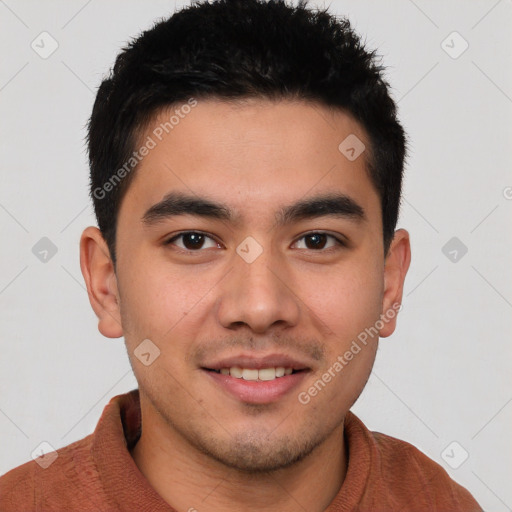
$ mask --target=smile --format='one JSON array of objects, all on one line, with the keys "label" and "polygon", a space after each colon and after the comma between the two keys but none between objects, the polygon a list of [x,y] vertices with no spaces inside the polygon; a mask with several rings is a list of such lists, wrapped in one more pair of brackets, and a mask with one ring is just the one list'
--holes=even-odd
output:
[{"label": "smile", "polygon": [[242,368],[235,366],[228,368],[223,368],[219,370],[211,370],[222,375],[229,375],[232,377],[239,379],[243,379],[247,381],[271,381],[277,378],[280,378],[292,374],[294,370],[292,368],[278,367],[271,367],[259,369],[247,368]]}]

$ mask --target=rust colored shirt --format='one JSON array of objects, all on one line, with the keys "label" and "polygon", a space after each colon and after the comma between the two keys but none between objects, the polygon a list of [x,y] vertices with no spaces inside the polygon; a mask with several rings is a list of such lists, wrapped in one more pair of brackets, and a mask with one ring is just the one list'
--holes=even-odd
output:
[{"label": "rust colored shirt", "polygon": [[[156,492],[138,469],[129,452],[140,436],[140,407],[138,389],[128,393],[114,397],[105,408],[94,433],[57,451],[57,457],[47,468],[43,468],[51,458],[31,461],[11,470],[0,478],[0,512],[48,511],[95,511],[176,512]],[[370,432],[352,412],[347,414],[344,433],[349,455],[346,477],[338,494],[326,512],[372,511],[469,512],[482,510],[467,490],[451,480],[444,469],[410,444],[379,433]]]}]

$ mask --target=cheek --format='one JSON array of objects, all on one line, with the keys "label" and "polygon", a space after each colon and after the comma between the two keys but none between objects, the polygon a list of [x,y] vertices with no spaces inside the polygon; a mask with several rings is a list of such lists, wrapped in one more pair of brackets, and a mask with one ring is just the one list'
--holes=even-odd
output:
[{"label": "cheek", "polygon": [[315,316],[331,330],[335,339],[346,341],[355,337],[364,329],[374,324],[379,318],[381,310],[383,287],[383,276],[378,264],[371,262],[365,262],[357,265],[342,265],[335,271],[321,275],[312,276],[308,278],[302,277],[303,292],[302,296],[307,297],[305,303]]},{"label": "cheek", "polygon": [[138,262],[134,259],[119,269],[120,284],[121,314],[123,327],[127,344],[134,345],[146,338],[152,339],[163,350],[175,352],[180,350],[180,340],[186,340],[193,336],[191,330],[194,320],[206,307],[210,307],[211,295],[208,293],[219,278],[206,270],[201,273],[192,271],[188,268],[172,267],[167,263],[150,265]]},{"label": "cheek", "polygon": [[136,343],[138,337],[148,338],[157,340],[178,321],[178,316],[182,316],[182,309],[178,306],[181,302],[176,292],[182,288],[172,284],[173,280],[161,272],[148,265],[140,264],[131,260],[129,264],[119,265],[119,287],[121,306],[121,315],[126,340],[131,343]]}]

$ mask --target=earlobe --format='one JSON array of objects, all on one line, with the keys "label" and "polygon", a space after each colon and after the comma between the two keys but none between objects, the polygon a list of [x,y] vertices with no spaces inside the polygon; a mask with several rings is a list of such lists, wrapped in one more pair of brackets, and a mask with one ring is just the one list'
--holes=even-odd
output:
[{"label": "earlobe", "polygon": [[111,338],[117,338],[123,335],[120,312],[119,299],[116,276],[108,247],[99,229],[95,227],[87,227],[82,234],[80,242],[80,266],[87,287],[90,303],[98,318],[98,329],[105,336]]},{"label": "earlobe", "polygon": [[392,334],[396,327],[396,318],[401,305],[405,278],[410,265],[411,257],[410,241],[408,232],[402,228],[396,231],[387,255],[386,257],[384,273],[384,288],[381,318],[383,326],[379,332],[379,337],[386,337]]}]

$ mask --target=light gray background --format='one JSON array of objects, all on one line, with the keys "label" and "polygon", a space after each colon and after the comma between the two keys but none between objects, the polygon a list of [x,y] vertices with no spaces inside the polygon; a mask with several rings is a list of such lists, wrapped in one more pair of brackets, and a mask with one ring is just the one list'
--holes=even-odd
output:
[{"label": "light gray background", "polygon": [[[512,415],[511,356],[512,272],[510,262],[512,239],[511,111],[512,103],[511,29],[512,7],[509,1],[339,1],[331,1],[331,11],[347,16],[371,47],[377,47],[384,59],[401,119],[412,141],[400,225],[411,232],[413,256],[398,328],[393,336],[382,341],[372,378],[354,409],[368,427],[411,442],[447,469],[453,478],[468,488],[487,511],[511,510]],[[122,340],[109,340],[99,335],[79,268],[78,241],[83,228],[95,222],[87,192],[88,174],[84,136],[96,89],[124,42],[176,8],[173,1],[28,1],[0,0],[0,147],[1,191],[0,311],[1,319],[0,402],[1,474],[27,460],[43,440],[57,449],[91,433],[109,398],[136,387]],[[57,51],[43,60],[30,46],[46,30],[59,44]],[[44,264],[33,254],[32,247],[46,235],[59,251]],[[454,235],[469,249],[454,263],[441,250]],[[457,31],[470,47],[455,59],[464,42],[451,32]],[[463,458],[465,449],[470,456],[457,470],[449,467]]]}]

